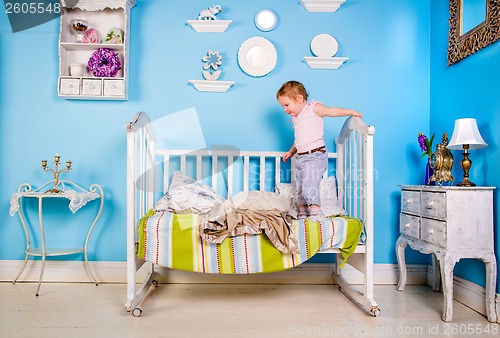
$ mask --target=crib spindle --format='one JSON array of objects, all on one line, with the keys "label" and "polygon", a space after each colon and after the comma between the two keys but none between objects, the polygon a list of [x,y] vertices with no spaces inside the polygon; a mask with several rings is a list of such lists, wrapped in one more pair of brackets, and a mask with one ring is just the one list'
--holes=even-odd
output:
[{"label": "crib spindle", "polygon": [[196,155],[196,179],[197,181],[201,181],[202,177],[202,155]]},{"label": "crib spindle", "polygon": [[276,157],[275,160],[275,185],[281,182],[281,170],[280,166],[281,162],[281,157]]},{"label": "crib spindle", "polygon": [[233,156],[228,156],[228,174],[227,187],[228,197],[231,196],[232,196],[232,191],[233,191],[232,187],[233,181],[233,164],[234,160]]},{"label": "crib spindle", "polygon": [[244,174],[243,187],[243,191],[248,191],[249,189],[249,165],[250,159],[248,155],[246,156],[244,156],[244,169],[243,176]]},{"label": "crib spindle", "polygon": [[265,158],[264,156],[260,156],[260,160],[259,179],[259,190],[261,191],[265,191]]},{"label": "crib spindle", "polygon": [[217,176],[218,160],[218,156],[213,154],[212,155],[212,188],[215,190],[217,190]]},{"label": "crib spindle", "polygon": [[181,154],[180,157],[180,171],[184,173],[186,173],[186,154]]},{"label": "crib spindle", "polygon": [[164,165],[163,176],[163,193],[167,192],[168,190],[169,184],[170,158],[168,154],[165,154],[163,160]]}]

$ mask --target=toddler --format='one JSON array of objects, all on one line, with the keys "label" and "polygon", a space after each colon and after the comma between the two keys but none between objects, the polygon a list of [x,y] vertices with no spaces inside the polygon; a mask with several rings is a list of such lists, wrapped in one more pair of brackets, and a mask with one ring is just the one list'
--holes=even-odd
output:
[{"label": "toddler", "polygon": [[294,130],[294,143],[288,152],[283,156],[284,162],[296,154],[298,155],[296,161],[295,176],[299,214],[299,218],[305,218],[309,215],[316,219],[321,213],[319,189],[321,179],[328,166],[328,155],[324,140],[323,117],[330,117],[351,116],[362,117],[361,113],[351,109],[330,107],[314,100],[308,101],[308,94],[303,84],[296,81],[288,81],[281,86],[276,95],[277,100],[287,114],[291,116]]}]

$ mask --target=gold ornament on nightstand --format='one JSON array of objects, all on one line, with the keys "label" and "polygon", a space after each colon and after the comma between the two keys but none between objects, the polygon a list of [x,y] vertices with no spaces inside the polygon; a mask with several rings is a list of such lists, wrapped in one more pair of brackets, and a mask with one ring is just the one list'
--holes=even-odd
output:
[{"label": "gold ornament on nightstand", "polygon": [[441,143],[436,145],[436,150],[431,156],[430,166],[434,171],[433,175],[430,177],[429,182],[436,182],[440,185],[442,185],[442,182],[450,182],[450,186],[453,181],[453,177],[451,174],[451,172],[454,160],[453,156],[451,152],[447,147],[448,143],[448,134],[445,132],[443,135]]},{"label": "gold ornament on nightstand", "polygon": [[68,160],[66,163],[66,168],[64,169],[59,170],[60,156],[59,154],[55,154],[54,159],[55,169],[48,168],[47,165],[47,160],[42,160],[42,169],[46,172],[52,172],[54,176],[54,184],[53,189],[47,190],[46,193],[59,193],[63,192],[63,191],[57,188],[60,182],[59,181],[59,177],[60,173],[65,173],[70,171],[71,169],[72,162]]}]

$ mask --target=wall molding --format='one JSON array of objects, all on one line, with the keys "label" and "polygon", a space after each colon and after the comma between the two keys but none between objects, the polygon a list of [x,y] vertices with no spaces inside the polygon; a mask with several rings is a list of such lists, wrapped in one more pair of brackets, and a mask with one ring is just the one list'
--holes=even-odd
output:
[{"label": "wall molding", "polygon": [[[161,283],[235,283],[246,284],[250,283],[271,284],[332,284],[331,276],[336,264],[307,263],[286,271],[275,273],[243,275],[219,275],[194,273],[163,268],[157,269],[156,279]],[[43,282],[82,283],[93,283],[87,272],[84,261],[62,261],[48,260],[46,264],[44,273]],[[485,297],[485,288],[458,276],[454,276],[454,299],[480,313],[486,316]],[[94,274],[100,283],[126,283],[126,262],[89,262]],[[409,264],[407,268],[407,285],[433,285],[434,272],[431,265]],[[399,271],[396,264],[374,264],[374,282],[378,285],[396,285],[399,278]],[[11,282],[17,275],[21,268],[24,261],[18,260],[2,260],[0,264],[0,282]],[[18,282],[38,282],[41,264],[41,260],[29,260],[25,270]],[[348,265],[344,269],[344,276],[351,284],[362,284],[363,278],[361,273]],[[500,315],[500,294],[496,294],[496,312]],[[141,283],[147,272],[139,270],[137,283]]]},{"label": "wall molding", "polygon": [[[242,275],[226,275],[204,274],[175,270],[161,267],[157,269],[157,279],[160,283],[164,282],[175,283],[261,283],[274,284],[278,283],[291,284],[332,284],[332,273],[335,269],[335,264],[319,263],[306,263],[289,270],[273,273]],[[79,283],[92,282],[83,261],[69,261],[47,260],[44,271],[43,282]],[[100,283],[126,283],[126,262],[94,262],[89,263],[94,274]],[[398,280],[397,265],[389,264],[376,264],[374,268],[374,284],[397,284]],[[0,260],[0,282],[12,281],[18,274],[24,261],[18,260]],[[419,264],[411,265],[407,266],[407,284],[423,285],[427,283],[427,266]],[[41,260],[29,260],[25,270],[17,282],[38,282],[41,264]],[[343,271],[345,277],[351,284],[363,284],[363,276],[360,272],[350,266],[346,265]],[[142,277],[147,273],[139,271],[138,276],[138,281],[142,282]]]}]

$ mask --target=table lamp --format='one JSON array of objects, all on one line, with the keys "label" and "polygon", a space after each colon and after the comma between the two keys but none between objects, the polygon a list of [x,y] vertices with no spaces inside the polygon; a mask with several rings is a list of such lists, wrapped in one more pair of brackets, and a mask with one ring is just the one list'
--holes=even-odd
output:
[{"label": "table lamp", "polygon": [[463,181],[457,184],[457,186],[473,187],[475,184],[469,180],[469,171],[473,162],[469,158],[469,149],[473,150],[487,147],[487,145],[481,136],[478,129],[476,119],[470,118],[464,118],[455,120],[455,124],[452,137],[447,147],[453,150],[458,150],[463,149],[463,153],[464,158],[461,162],[461,166],[464,172],[464,176]]}]

